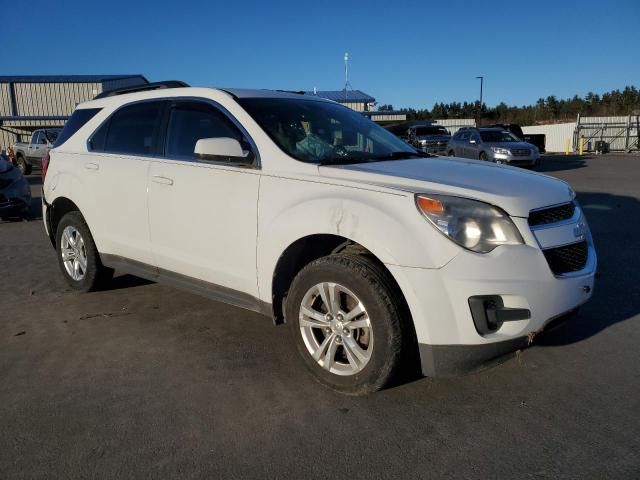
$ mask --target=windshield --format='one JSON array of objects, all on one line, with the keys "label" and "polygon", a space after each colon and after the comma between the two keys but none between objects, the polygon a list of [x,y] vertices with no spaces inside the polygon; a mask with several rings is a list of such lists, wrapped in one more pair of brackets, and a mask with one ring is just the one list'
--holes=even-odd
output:
[{"label": "windshield", "polygon": [[481,131],[480,135],[484,143],[485,142],[520,142],[520,139],[519,139],[511,133],[507,131],[499,131]]},{"label": "windshield", "polygon": [[443,127],[437,127],[434,126],[430,127],[416,127],[416,136],[439,135],[449,135],[448,131]]},{"label": "windshield", "polygon": [[394,135],[353,110],[338,104],[313,100],[281,98],[246,98],[237,100],[279,147],[287,154],[303,162],[323,164],[341,164],[420,156],[415,149]]}]

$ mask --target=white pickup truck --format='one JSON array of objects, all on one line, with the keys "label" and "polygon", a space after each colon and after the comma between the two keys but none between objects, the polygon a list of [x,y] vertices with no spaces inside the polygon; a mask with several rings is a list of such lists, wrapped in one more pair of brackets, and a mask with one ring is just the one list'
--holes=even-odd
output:
[{"label": "white pickup truck", "polygon": [[31,173],[33,167],[40,168],[43,157],[49,152],[56,140],[61,130],[60,128],[36,129],[32,135],[29,143],[16,143],[14,147],[17,165],[23,174],[27,175]]},{"label": "white pickup truck", "polygon": [[[301,356],[290,361],[303,363],[321,383],[346,394],[364,394],[381,388],[417,364],[425,375],[449,375],[469,371],[484,361],[525,346],[550,322],[566,316],[591,297],[597,259],[587,221],[568,183],[537,173],[476,160],[427,156],[351,109],[317,97],[262,90],[175,88],[152,84],[135,93],[113,92],[79,105],[46,160],[43,190],[43,218],[63,275],[72,288],[88,291],[109,280],[115,269],[182,288],[264,314],[287,326]],[[260,342],[248,335],[242,341]]]}]

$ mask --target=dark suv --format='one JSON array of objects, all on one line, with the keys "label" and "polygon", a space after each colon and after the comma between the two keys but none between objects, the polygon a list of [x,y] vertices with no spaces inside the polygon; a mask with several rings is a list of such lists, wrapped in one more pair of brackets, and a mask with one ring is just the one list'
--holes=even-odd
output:
[{"label": "dark suv", "polygon": [[540,154],[538,148],[531,144],[522,141],[510,132],[499,128],[462,128],[450,140],[447,148],[449,156],[463,157],[521,166],[536,167]]}]

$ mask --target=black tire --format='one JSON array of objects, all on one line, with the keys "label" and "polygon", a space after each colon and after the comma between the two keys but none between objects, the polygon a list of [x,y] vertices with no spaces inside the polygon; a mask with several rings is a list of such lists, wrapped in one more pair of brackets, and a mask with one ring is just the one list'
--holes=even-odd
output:
[{"label": "black tire", "polygon": [[32,170],[32,166],[27,163],[22,155],[18,155],[16,159],[17,166],[20,171],[21,171],[23,175],[27,175],[31,174]]},{"label": "black tire", "polygon": [[[310,263],[300,271],[293,281],[286,300],[286,319],[289,330],[306,367],[320,383],[339,392],[350,395],[364,395],[381,389],[390,384],[400,373],[401,365],[415,359],[412,353],[415,336],[406,305],[401,293],[387,272],[380,266],[363,256],[336,254],[320,258]],[[364,368],[357,373],[345,376],[341,376],[324,369],[311,355],[304,342],[300,327],[300,311],[305,294],[316,285],[323,282],[335,282],[352,291],[364,305],[369,316],[374,340],[370,358]]]},{"label": "black tire", "polygon": [[479,159],[483,161],[487,161],[488,159],[488,158],[485,152],[481,152],[479,156]]},{"label": "black tire", "polygon": [[[70,287],[76,290],[87,292],[95,290],[104,285],[113,277],[113,270],[102,265],[100,258],[93,239],[88,227],[81,213],[77,211],[73,211],[64,215],[56,227],[56,248],[59,267],[66,281]],[[74,280],[65,268],[62,256],[62,236],[65,228],[72,226],[81,236],[84,243],[84,250],[86,253],[86,270],[83,276],[80,280]]]},{"label": "black tire", "polygon": [[448,156],[452,156],[451,157],[455,156],[455,152],[452,150],[451,149],[448,153]]}]

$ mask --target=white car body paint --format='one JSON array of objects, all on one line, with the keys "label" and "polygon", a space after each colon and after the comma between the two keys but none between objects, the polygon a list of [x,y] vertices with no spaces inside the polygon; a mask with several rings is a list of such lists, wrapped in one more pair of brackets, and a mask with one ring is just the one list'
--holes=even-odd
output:
[{"label": "white car body paint", "polygon": [[[285,154],[227,91],[205,88],[174,88],[102,98],[82,104],[78,108],[103,108],[62,145],[51,152],[51,162],[44,186],[45,210],[61,196],[73,201],[84,216],[101,254],[114,255],[245,293],[271,304],[274,269],[286,248],[303,237],[319,234],[338,235],[364,246],[386,265],[403,292],[410,310],[419,343],[435,346],[491,344],[536,332],[550,320],[582,304],[590,297],[595,275],[595,253],[591,245],[589,268],[565,279],[552,274],[541,248],[572,242],[576,223],[584,219],[538,231],[530,229],[526,219],[532,210],[573,201],[568,184],[545,175],[479,161],[450,158],[413,159],[343,166],[321,166],[303,163]],[[224,108],[249,135],[259,153],[260,167],[252,170],[227,165],[194,163],[151,157],[134,157],[88,151],[87,139],[121,105],[139,101],[167,98],[206,99]],[[415,194],[427,192],[471,198],[495,205],[507,213],[520,231],[525,244],[500,246],[488,254],[469,252],[442,235],[416,210]],[[505,307],[530,309],[531,319],[505,323],[494,333],[481,335],[475,329],[468,303],[469,296],[501,294]],[[276,92],[256,91],[252,96],[287,96]]]}]

